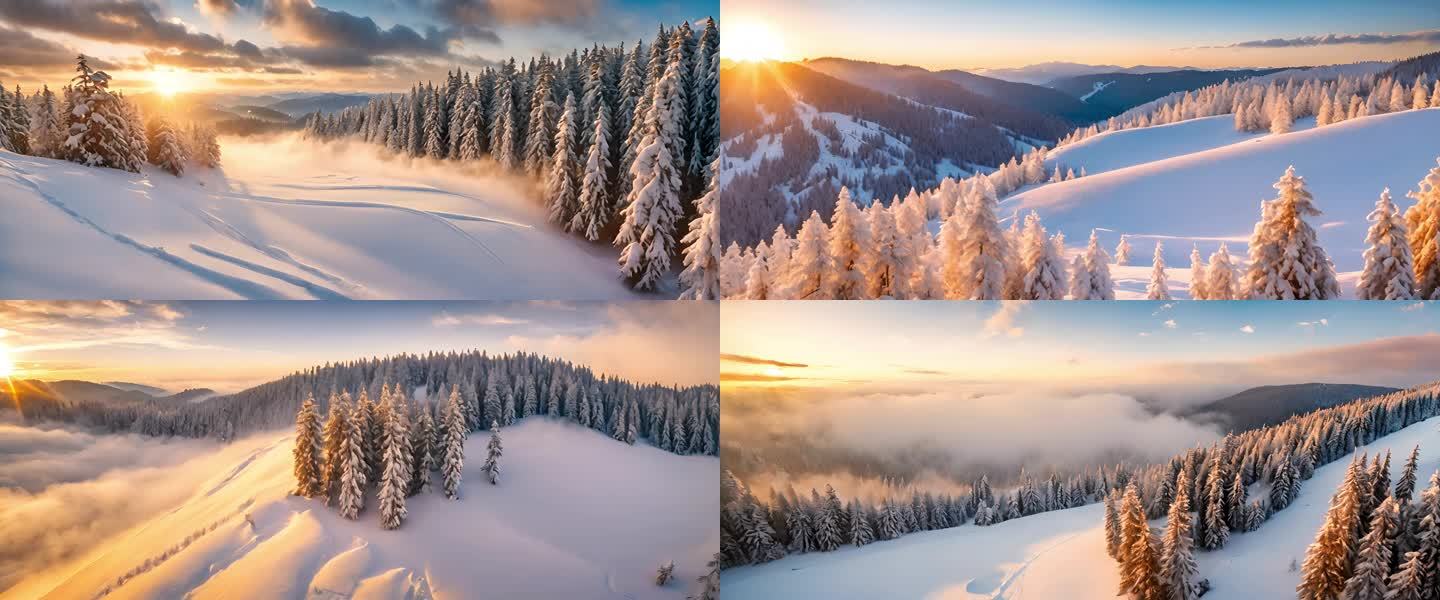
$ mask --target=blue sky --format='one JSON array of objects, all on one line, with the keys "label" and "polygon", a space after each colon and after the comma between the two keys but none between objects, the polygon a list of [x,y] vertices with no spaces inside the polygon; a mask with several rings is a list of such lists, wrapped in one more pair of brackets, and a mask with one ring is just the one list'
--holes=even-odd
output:
[{"label": "blue sky", "polygon": [[[1415,303],[1145,302],[1061,303],[839,302],[831,303],[726,303],[722,309],[721,353],[765,359],[723,361],[722,379],[753,384],[796,382],[804,384],[849,381],[960,381],[1113,382],[1118,384],[1195,383],[1228,379],[1261,383],[1317,381],[1410,385],[1440,378],[1440,305]],[[803,368],[773,363],[804,364]]]},{"label": "blue sky", "polygon": [[55,88],[67,81],[77,52],[92,56],[115,77],[116,86],[136,93],[151,90],[156,70],[180,72],[166,79],[166,86],[180,85],[184,91],[283,91],[303,89],[342,91],[397,91],[416,81],[442,78],[447,71],[463,64],[470,71],[512,56],[524,60],[544,52],[552,55],[595,44],[613,45],[651,39],[660,22],[670,26],[719,15],[719,0],[30,0],[0,5],[0,80],[33,88],[43,82]]},{"label": "blue sky", "polygon": [[1150,2],[1139,0],[1042,0],[1020,3],[991,0],[897,0],[889,3],[852,0],[725,0],[726,27],[741,27],[748,21],[777,22],[789,59],[830,55],[939,68],[1016,67],[1050,60],[1128,66],[1139,64],[1201,67],[1321,64],[1407,56],[1440,47],[1436,37],[1422,43],[1342,44],[1281,48],[1195,48],[1283,38],[1337,34],[1402,33],[1440,29],[1440,2],[1416,0],[1357,2],[1333,0],[1254,2],[1227,0],[1200,2]]},{"label": "blue sky", "polygon": [[523,351],[567,358],[605,372],[637,380],[679,384],[714,383],[717,370],[718,309],[714,304],[662,302],[588,303],[382,302],[253,302],[105,303],[0,302],[0,358],[8,356],[23,378],[137,382],[166,388],[209,387],[229,392],[317,364],[401,353],[478,349],[497,353]]}]

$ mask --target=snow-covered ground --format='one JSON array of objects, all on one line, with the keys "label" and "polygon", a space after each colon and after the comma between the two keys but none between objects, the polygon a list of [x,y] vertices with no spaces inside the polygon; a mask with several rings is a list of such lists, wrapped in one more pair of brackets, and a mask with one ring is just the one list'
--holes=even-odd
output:
[{"label": "snow-covered ground", "polygon": [[1103,134],[1056,152],[1052,157],[1077,170],[1084,165],[1089,177],[1035,187],[1004,199],[1000,214],[1037,209],[1050,232],[1064,231],[1072,248],[1083,243],[1092,228],[1101,229],[1101,243],[1112,250],[1123,233],[1131,238],[1133,266],[1114,268],[1118,297],[1143,297],[1153,242],[1163,241],[1173,291],[1183,298],[1188,283],[1189,251],[1195,242],[1207,258],[1223,240],[1237,257],[1245,257],[1248,238],[1259,215],[1260,200],[1275,197],[1272,185],[1291,164],[1304,177],[1322,215],[1311,220],[1341,275],[1343,292],[1349,297],[1363,260],[1366,219],[1382,189],[1388,187],[1402,209],[1410,205],[1404,194],[1414,189],[1440,157],[1440,108],[1377,115],[1279,135],[1242,134],[1234,132],[1231,117],[1216,117],[1157,127]]},{"label": "snow-covered ground", "polygon": [[[1103,505],[1093,505],[1030,516],[987,527],[968,526],[916,534],[859,548],[849,546],[832,553],[799,554],[766,564],[722,571],[722,586],[726,600],[772,598],[878,598],[944,600],[1001,599],[1012,600],[1113,600],[1118,588],[1118,570],[1105,551],[1102,523]],[[1209,578],[1212,588],[1205,600],[1243,600],[1293,597],[1300,574],[1289,570],[1291,560],[1301,562],[1328,510],[1331,497],[1345,476],[1349,460],[1340,460],[1317,469],[1314,477],[1304,483],[1298,499],[1254,532],[1233,534],[1221,551],[1196,553],[1201,578]],[[1421,445],[1419,468],[1422,484],[1440,465],[1440,419],[1430,419],[1382,438],[1358,450],[1372,454],[1391,451],[1394,476],[1413,446]],[[1152,527],[1164,527],[1164,519],[1152,521]]]},{"label": "snow-covered ground", "polygon": [[[80,557],[23,579],[0,598],[91,599],[104,598],[270,598],[283,599],[557,598],[678,599],[691,592],[718,545],[718,460],[712,457],[674,455],[642,444],[633,447],[571,424],[534,417],[501,432],[505,443],[501,486],[490,486],[480,471],[489,433],[472,434],[466,445],[467,459],[460,501],[447,500],[438,490],[408,499],[409,517],[398,531],[381,530],[372,495],[358,521],[347,521],[320,501],[288,496],[294,484],[291,468],[292,435],[277,432],[244,439],[184,465],[183,469],[209,469],[211,475],[181,504],[118,535],[98,541]],[[676,578],[663,588],[653,584],[656,568],[673,559]]]},{"label": "snow-covered ground", "polygon": [[216,172],[195,168],[180,179],[150,167],[137,174],[0,152],[0,298],[122,299],[329,299],[607,299],[631,295],[618,276],[613,247],[587,243],[548,224],[533,184],[524,179],[424,160],[386,159],[377,147],[358,144],[317,144],[290,137],[266,139],[224,138],[224,167]]}]

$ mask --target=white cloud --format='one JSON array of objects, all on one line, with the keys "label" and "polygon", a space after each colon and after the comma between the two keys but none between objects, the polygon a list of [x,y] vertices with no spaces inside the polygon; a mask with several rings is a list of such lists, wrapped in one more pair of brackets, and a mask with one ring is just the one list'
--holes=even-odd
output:
[{"label": "white cloud", "polygon": [[1014,338],[1023,337],[1024,328],[1014,324],[1019,313],[1027,304],[1022,301],[1008,301],[1000,304],[999,308],[984,322],[984,337],[992,337],[1003,335]]},{"label": "white cloud", "polygon": [[511,326],[529,324],[529,320],[510,317],[493,313],[465,315],[453,315],[447,312],[443,312],[432,319],[432,325],[439,327],[450,327],[462,325],[501,326]]},{"label": "white cloud", "polygon": [[1164,322],[1164,326],[1169,329],[1175,329],[1178,327],[1177,322],[1173,319],[1169,319]]},{"label": "white cloud", "polygon": [[1426,307],[1426,303],[1422,301],[1400,307],[1400,310],[1406,312],[1410,312],[1418,310],[1422,310]]},{"label": "white cloud", "polygon": [[1247,334],[1251,334],[1255,332],[1255,328],[1250,324],[1246,324],[1240,328],[1240,331]]}]

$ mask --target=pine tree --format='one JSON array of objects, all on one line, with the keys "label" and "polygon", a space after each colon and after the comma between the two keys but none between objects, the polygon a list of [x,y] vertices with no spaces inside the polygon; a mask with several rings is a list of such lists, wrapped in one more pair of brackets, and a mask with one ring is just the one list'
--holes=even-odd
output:
[{"label": "pine tree", "polygon": [[1414,263],[1415,277],[1415,291],[1420,299],[1440,299],[1440,240],[1440,205],[1440,165],[1431,169],[1419,183],[1417,191],[1408,192],[1407,196],[1415,200],[1415,204],[1406,210],[1405,215],[1409,244]]},{"label": "pine tree", "polygon": [[387,394],[382,404],[386,408],[382,412],[386,417],[383,454],[378,495],[379,508],[382,527],[386,529],[397,529],[407,515],[406,500],[413,478],[411,471],[414,462],[407,413],[403,407],[392,406],[393,399]]},{"label": "pine tree", "polygon": [[[1109,270],[1109,257],[1099,244],[1097,231],[1093,230],[1084,257],[1077,256],[1075,265],[1076,273],[1072,282],[1072,300],[1114,300],[1114,289]],[[1083,270],[1084,274],[1079,273]]]},{"label": "pine tree", "polygon": [[186,159],[180,144],[179,138],[167,120],[158,116],[149,122],[147,129],[148,147],[149,152],[148,161],[152,164],[178,177],[183,174],[184,164]]},{"label": "pine tree", "polygon": [[1219,549],[1227,543],[1229,535],[1228,516],[1226,501],[1226,480],[1220,455],[1216,453],[1206,485],[1206,492],[1202,502],[1202,509],[1200,517],[1203,521],[1203,531],[1198,540],[1202,548],[1209,550]]},{"label": "pine tree", "polygon": [[436,437],[434,423],[429,409],[424,407],[418,407],[415,423],[411,436],[412,464],[409,491],[410,495],[425,493],[429,491],[431,474],[437,463],[435,454],[436,450],[433,442]]},{"label": "pine tree", "polygon": [[1146,519],[1137,488],[1133,483],[1126,490],[1121,506],[1121,545],[1119,550],[1122,576],[1119,594],[1128,594],[1140,600],[1160,600],[1162,590],[1159,577],[1159,565],[1152,536]]},{"label": "pine tree", "polygon": [[1197,245],[1192,245],[1192,250],[1190,257],[1191,272],[1190,277],[1189,293],[1192,300],[1204,300],[1209,298],[1205,285],[1207,278],[1205,270],[1205,263],[1199,250]]},{"label": "pine tree", "polygon": [[1398,502],[1407,503],[1411,500],[1416,486],[1416,471],[1418,464],[1419,445],[1416,445],[1403,468],[1401,477],[1396,481],[1394,495]]},{"label": "pine tree", "polygon": [[861,299],[866,287],[866,274],[864,270],[864,256],[870,245],[869,227],[864,219],[864,215],[854,204],[847,188],[841,187],[831,221],[829,241],[830,268],[824,275],[829,281],[827,285],[837,299]]},{"label": "pine tree", "polygon": [[487,446],[487,457],[482,466],[482,470],[486,475],[487,480],[493,485],[497,485],[500,477],[500,472],[499,460],[503,452],[500,434],[500,428],[497,422],[492,421],[490,428],[492,433]]},{"label": "pine tree", "polygon": [[[558,158],[562,151],[558,146],[561,142],[561,135],[566,136],[568,151],[567,176],[573,179],[577,152],[577,135],[581,127],[573,92],[568,95],[564,110],[570,118],[561,117],[563,124],[555,124],[556,112],[560,110],[552,97],[552,88],[555,83],[552,63],[547,56],[542,55],[535,78],[528,122],[527,138],[525,144],[525,170],[531,174],[542,175],[552,171],[552,157]],[[558,222],[562,224],[567,223],[572,212],[566,213],[566,219]],[[567,132],[560,132],[561,127],[568,128]],[[554,203],[552,199],[552,221]]]},{"label": "pine tree", "polygon": [[77,57],[76,77],[72,78],[71,97],[64,115],[67,132],[64,155],[67,160],[87,165],[114,168],[138,173],[138,164],[131,149],[131,139],[122,99],[109,92],[110,76],[104,72],[91,69],[85,56]]},{"label": "pine tree", "polygon": [[1153,300],[1168,301],[1172,299],[1168,289],[1166,267],[1163,256],[1163,247],[1161,242],[1157,241],[1155,247],[1152,262],[1152,270],[1150,282],[1147,286],[1147,300]]},{"label": "pine tree", "polygon": [[64,131],[62,118],[58,111],[55,96],[46,85],[43,89],[36,122],[32,133],[33,149],[38,156],[53,158],[63,158],[64,146],[67,137]]},{"label": "pine tree", "polygon": [[628,174],[632,181],[622,214],[624,218],[615,244],[622,248],[619,261],[621,274],[638,290],[651,290],[656,288],[669,268],[674,251],[676,223],[683,212],[679,198],[681,188],[680,159],[675,153],[683,146],[684,112],[685,99],[682,84],[682,66],[678,60],[672,60],[654,87],[650,105],[645,115],[644,136],[638,145],[635,159]]},{"label": "pine tree", "polygon": [[576,109],[575,98],[572,93],[567,98],[559,121],[555,128],[555,133],[553,142],[554,154],[553,159],[537,164],[550,166],[546,181],[546,187],[549,206],[549,220],[564,227],[570,227],[573,221],[579,214],[580,208],[577,183],[579,168],[576,152]]},{"label": "pine tree", "polygon": [[463,468],[464,454],[464,445],[466,434],[460,407],[458,386],[452,385],[450,394],[442,409],[440,427],[443,444],[440,449],[441,455],[441,469],[445,495],[452,500],[458,498]]},{"label": "pine tree", "polygon": [[340,452],[341,471],[339,480],[338,509],[341,516],[347,519],[355,520],[364,506],[364,491],[367,484],[367,470],[364,453],[367,441],[367,432],[364,425],[365,417],[359,405],[351,406],[349,402],[341,400],[349,409],[345,433]]},{"label": "pine tree", "polygon": [[1314,229],[1303,219],[1308,216],[1317,216],[1322,213],[1314,206],[1312,195],[1306,190],[1303,177],[1297,176],[1292,165],[1274,186],[1279,193],[1277,198],[1262,202],[1262,218],[1256,225],[1249,244],[1250,262],[1242,286],[1256,299],[1331,299],[1339,297],[1339,289],[1333,266],[1324,250],[1319,246]]},{"label": "pine tree", "polygon": [[1003,286],[1007,278],[1007,258],[1010,251],[996,215],[997,200],[993,189],[986,180],[972,189],[964,210],[953,213],[941,228],[939,246],[944,261],[940,270],[946,297],[951,299],[992,300],[1002,299]]},{"label": "pine tree", "polygon": [[851,543],[858,547],[866,545],[874,541],[874,532],[867,514],[864,505],[856,501],[852,501],[852,508],[850,512],[851,531],[850,536]]},{"label": "pine tree", "polygon": [[9,144],[14,151],[21,154],[32,154],[34,151],[32,147],[31,132],[31,121],[29,111],[25,103],[25,98],[18,84],[10,98],[10,116],[6,119],[0,119],[0,124],[7,124]]},{"label": "pine tree", "polygon": [[[685,246],[684,255],[685,270],[679,276],[684,289],[679,299],[698,300],[720,300],[720,295],[718,274],[721,252],[719,230],[720,222],[715,210],[719,195],[718,159],[711,164],[712,174],[707,192],[695,201],[697,216],[689,225],[689,231],[682,241]],[[597,140],[603,140],[597,131]]]},{"label": "pine tree", "polygon": [[294,472],[297,483],[295,494],[309,498],[321,497],[324,493],[322,464],[322,435],[321,426],[313,395],[309,394],[302,404],[296,420],[296,439],[293,451],[294,463]]},{"label": "pine tree", "polygon": [[1115,264],[1118,266],[1124,266],[1128,264],[1129,260],[1129,255],[1131,248],[1127,236],[1122,235],[1119,243],[1116,248]]},{"label": "pine tree", "polygon": [[1236,272],[1230,258],[1227,244],[1222,242],[1216,252],[1211,255],[1209,264],[1206,270],[1206,279],[1205,287],[1208,300],[1231,300],[1242,299],[1240,286],[1236,278]]},{"label": "pine tree", "polygon": [[1020,240],[1021,250],[1020,254],[1021,258],[1020,266],[1023,271],[1023,298],[1035,300],[1059,300],[1064,298],[1066,281],[1065,265],[1058,251],[1057,245],[1048,237],[1047,232],[1041,223],[1038,213],[1033,211],[1026,217]]},{"label": "pine tree", "polygon": [[322,462],[322,485],[327,505],[339,496],[344,461],[344,446],[348,433],[348,409],[333,392],[329,397],[327,418],[324,428],[324,450]]},{"label": "pine tree", "polygon": [[590,130],[588,149],[582,180],[579,201],[579,211],[570,225],[570,230],[579,233],[592,242],[600,239],[601,233],[611,219],[612,206],[608,193],[610,182],[608,174],[611,166],[610,159],[609,131],[611,127],[609,109],[602,101],[596,109],[594,123]]},{"label": "pine tree", "polygon": [[1374,210],[1367,218],[1372,224],[1367,233],[1366,242],[1368,246],[1364,254],[1364,264],[1356,290],[1357,298],[1363,300],[1415,300],[1415,267],[1407,237],[1405,221],[1390,198],[1390,193],[1387,187],[1382,192]]},{"label": "pine tree", "polygon": [[446,156],[445,139],[443,128],[444,120],[442,102],[436,92],[432,91],[425,95],[423,122],[424,142],[424,155],[437,160],[442,159]]},{"label": "pine tree", "polygon": [[826,496],[817,508],[815,527],[815,533],[816,549],[823,552],[833,551],[843,543],[842,526],[840,519],[840,514],[843,510],[834,487],[827,484]]},{"label": "pine tree", "polygon": [[1359,511],[1358,499],[1355,494],[1355,484],[1359,471],[1358,461],[1352,461],[1344,483],[1334,497],[1325,521],[1314,542],[1310,545],[1302,567],[1302,579],[1297,589],[1298,598],[1302,600],[1338,599],[1352,573],[1351,563],[1355,542],[1354,537],[1358,529]]},{"label": "pine tree", "polygon": [[812,211],[811,215],[801,226],[796,236],[794,249],[789,262],[789,279],[788,286],[795,299],[810,299],[817,300],[833,298],[832,290],[828,285],[831,280],[824,275],[831,270],[832,260],[829,253],[829,230],[816,211]]},{"label": "pine tree", "polygon": [[1355,557],[1354,575],[1345,583],[1344,597],[1357,600],[1370,598],[1383,599],[1388,588],[1388,578],[1392,561],[1392,552],[1398,533],[1399,520],[1398,506],[1393,498],[1387,497],[1376,510],[1370,522],[1369,532],[1360,540],[1360,545]]},{"label": "pine tree", "polygon": [[1187,472],[1182,469],[1176,481],[1176,495],[1170,505],[1159,561],[1159,581],[1165,592],[1165,600],[1192,600],[1197,597],[1194,582],[1198,570],[1193,557],[1193,535],[1191,529],[1190,501],[1189,492],[1190,484]]},{"label": "pine tree", "polygon": [[[1113,494],[1106,494],[1104,501],[1104,528],[1106,535],[1106,545],[1107,553],[1113,558],[1119,560],[1121,556],[1121,527],[1114,496]],[[980,524],[977,517],[977,525]]]}]

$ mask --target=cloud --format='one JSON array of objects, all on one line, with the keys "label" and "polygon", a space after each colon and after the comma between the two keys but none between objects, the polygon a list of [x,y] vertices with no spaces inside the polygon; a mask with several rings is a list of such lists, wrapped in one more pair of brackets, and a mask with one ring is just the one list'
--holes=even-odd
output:
[{"label": "cloud", "polygon": [[745,355],[725,353],[721,353],[719,356],[722,361],[732,362],[745,364],[764,365],[781,367],[802,368],[810,366],[802,363],[785,362],[771,359]]},{"label": "cloud", "polygon": [[10,345],[18,353],[112,345],[138,345],[177,349],[199,348],[178,324],[184,317],[183,313],[170,305],[161,303],[108,301],[0,301],[0,319],[10,332]]},{"label": "cloud", "polygon": [[1400,308],[1401,311],[1406,312],[1412,312],[1418,310],[1422,310],[1426,307],[1426,303],[1422,301],[1406,305]]},{"label": "cloud", "polygon": [[1001,303],[998,309],[985,321],[983,330],[985,337],[994,337],[1000,335],[1005,335],[1009,337],[1022,337],[1025,329],[1014,324],[1017,316],[1027,304],[1022,301],[1009,301]]},{"label": "cloud", "polygon": [[[45,429],[0,423],[0,589],[5,589],[27,573],[47,568],[94,546],[107,537],[177,504],[226,464],[233,464],[238,458],[230,455],[224,461],[213,461],[207,451],[218,447],[214,443],[191,440],[167,440],[136,435],[98,435],[70,429]],[[252,451],[243,440],[215,454]]]},{"label": "cloud", "polygon": [[1251,334],[1255,332],[1255,328],[1250,324],[1246,324],[1240,328],[1240,331],[1247,334]]},{"label": "cloud", "polygon": [[38,37],[26,31],[9,28],[0,23],[0,53],[6,66],[15,67],[68,67],[73,65],[77,53],[62,44]]},{"label": "cloud", "polygon": [[515,348],[566,358],[588,366],[596,372],[620,377],[642,383],[655,382],[667,385],[715,384],[719,379],[719,311],[716,303],[662,301],[658,302],[635,301],[609,305],[604,311],[605,322],[591,332],[535,338],[518,335],[506,339]]},{"label": "cloud", "polygon": [[420,2],[428,5],[439,16],[451,22],[472,26],[525,25],[545,24],[574,26],[586,23],[600,14],[601,0],[430,0]]},{"label": "cloud", "polygon": [[502,326],[512,326],[529,324],[530,320],[511,317],[493,313],[468,315],[453,315],[447,312],[444,312],[432,319],[432,325],[439,327],[451,327],[463,325]]},{"label": "cloud", "polygon": [[721,372],[719,380],[723,382],[782,382],[804,380],[810,380],[810,378],[756,374],[728,372]]},{"label": "cloud", "polygon": [[202,14],[223,18],[233,16],[243,10],[254,9],[262,0],[196,0],[195,5]]},{"label": "cloud", "polygon": [[1330,33],[1322,35],[1303,36],[1290,38],[1277,38],[1245,41],[1221,46],[1202,46],[1201,49],[1242,48],[1275,48],[1324,46],[1354,44],[1365,45],[1383,45],[1419,42],[1424,43],[1440,42],[1440,29],[1435,29],[1396,34],[1379,33],[1345,34]]},{"label": "cloud", "polygon": [[265,4],[264,21],[277,32],[282,39],[297,44],[302,47],[287,46],[284,51],[294,57],[297,53],[321,49],[332,53],[349,51],[353,56],[398,54],[413,55],[443,56],[449,54],[449,44],[457,38],[456,30],[428,27],[424,35],[405,25],[396,24],[387,29],[381,28],[373,19],[318,6],[311,0],[270,0]]},{"label": "cloud", "polygon": [[1171,329],[1175,329],[1178,327],[1177,322],[1173,319],[1168,319],[1163,324],[1166,328]]},{"label": "cloud", "polygon": [[1434,380],[1440,369],[1440,334],[1431,334],[1395,337],[1246,359],[1169,364],[1161,368],[1161,378],[1174,381],[1226,381],[1245,386],[1313,381],[1402,386],[1416,385]]},{"label": "cloud", "polygon": [[56,31],[103,42],[134,44],[154,48],[169,48],[205,52],[225,50],[226,44],[218,37],[191,29],[181,22],[164,18],[154,13],[157,9],[154,4],[140,0],[6,0],[0,3],[0,16],[13,25]]},{"label": "cloud", "polygon": [[1319,327],[1328,326],[1329,324],[1328,318],[1321,318],[1314,321],[1305,321],[1297,322],[1297,325],[1303,327]]}]

